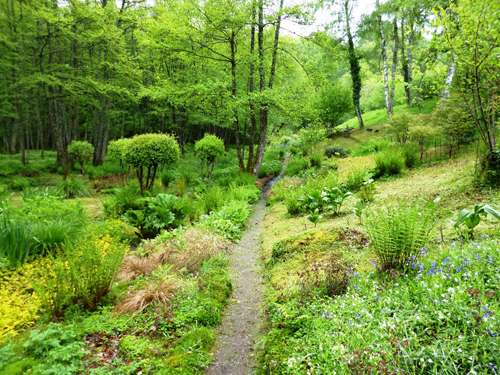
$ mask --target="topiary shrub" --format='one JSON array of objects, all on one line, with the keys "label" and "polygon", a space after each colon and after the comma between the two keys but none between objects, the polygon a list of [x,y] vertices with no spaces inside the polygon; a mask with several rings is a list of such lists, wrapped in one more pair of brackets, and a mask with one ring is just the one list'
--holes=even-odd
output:
[{"label": "topiary shrub", "polygon": [[123,153],[123,162],[132,166],[137,169],[137,175],[140,186],[141,194],[146,190],[151,190],[154,184],[159,164],[171,164],[180,159],[180,150],[178,144],[173,135],[159,134],[142,134],[133,137],[129,144],[125,145]]},{"label": "topiary shrub", "polygon": [[[201,175],[202,179],[210,185],[216,158],[224,154],[225,150],[223,141],[216,136],[207,133],[203,138],[195,143],[195,152],[200,161]],[[204,165],[206,165],[206,169],[204,172]]]},{"label": "topiary shrub", "polygon": [[338,146],[332,146],[334,147],[329,147],[325,149],[324,154],[327,158],[335,157],[338,158],[345,158],[348,156],[348,152],[342,147]]},{"label": "topiary shrub", "polygon": [[73,159],[81,164],[81,170],[82,174],[85,174],[84,163],[89,161],[94,151],[94,147],[88,142],[84,141],[73,141],[68,147],[68,152]]}]

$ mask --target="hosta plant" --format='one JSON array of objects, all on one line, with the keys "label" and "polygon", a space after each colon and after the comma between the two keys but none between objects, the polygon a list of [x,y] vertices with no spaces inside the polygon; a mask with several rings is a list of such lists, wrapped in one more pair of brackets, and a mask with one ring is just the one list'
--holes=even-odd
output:
[{"label": "hosta plant", "polygon": [[[472,239],[474,235],[474,231],[477,225],[479,225],[482,216],[485,217],[490,215],[499,220],[500,220],[500,212],[496,210],[488,204],[476,204],[472,211],[465,209],[460,212],[458,217],[454,225],[457,229],[461,235],[467,239]],[[460,228],[465,225],[466,226],[465,233]]]}]

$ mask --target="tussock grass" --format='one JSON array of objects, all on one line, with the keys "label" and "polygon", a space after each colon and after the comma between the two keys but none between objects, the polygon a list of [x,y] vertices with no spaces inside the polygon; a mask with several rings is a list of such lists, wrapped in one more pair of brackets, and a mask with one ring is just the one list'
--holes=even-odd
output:
[{"label": "tussock grass", "polygon": [[173,278],[169,278],[166,280],[156,280],[149,282],[145,288],[138,291],[134,292],[117,305],[116,312],[121,315],[121,314],[132,313],[136,314],[140,313],[153,303],[167,303],[173,298],[179,282]]}]

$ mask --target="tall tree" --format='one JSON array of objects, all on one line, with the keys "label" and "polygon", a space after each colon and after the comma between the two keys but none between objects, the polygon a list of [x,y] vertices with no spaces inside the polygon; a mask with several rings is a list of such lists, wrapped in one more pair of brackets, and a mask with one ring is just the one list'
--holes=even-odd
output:
[{"label": "tall tree", "polygon": [[355,50],[350,24],[351,20],[352,0],[344,0],[344,12],[345,20],[348,42],[348,54],[350,67],[350,71],[352,79],[353,93],[353,102],[358,122],[360,128],[364,127],[364,124],[361,112],[360,105],[361,90],[362,86],[360,71],[361,70],[358,57]]}]

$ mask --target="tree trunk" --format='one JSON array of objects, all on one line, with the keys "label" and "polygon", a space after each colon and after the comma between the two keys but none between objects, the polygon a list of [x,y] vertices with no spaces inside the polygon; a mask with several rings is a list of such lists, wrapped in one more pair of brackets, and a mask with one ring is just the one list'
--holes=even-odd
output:
[{"label": "tree trunk", "polygon": [[[387,58],[386,47],[386,41],[383,29],[382,18],[380,13],[378,13],[377,16],[381,41],[381,49],[383,64],[384,89],[386,108],[389,118],[391,114],[390,101],[389,89],[388,74]],[[376,5],[378,11],[379,8],[379,1],[377,0]]]},{"label": "tree trunk", "polygon": [[[256,160],[253,171],[253,176],[258,176],[262,163],[267,141],[268,123],[269,103],[264,103],[260,109],[260,137],[257,151]],[[261,92],[265,92],[265,80],[263,48],[264,29],[263,10],[263,0],[260,0],[259,5],[259,61],[260,83],[260,88]],[[268,87],[270,91],[273,87],[275,73],[277,60],[277,53],[279,42],[279,37],[284,0],[280,0],[280,4],[279,11],[275,28],[275,32],[270,74]]]},{"label": "tree trunk", "polygon": [[356,113],[358,120],[359,127],[363,129],[364,124],[360,108],[361,81],[360,72],[360,68],[358,59],[355,52],[353,40],[350,27],[349,0],[344,0],[344,8],[346,20],[346,25],[348,40],[348,46],[350,67],[350,71],[352,79],[353,85],[353,101]]},{"label": "tree trunk", "polygon": [[234,110],[233,111],[235,132],[236,142],[236,148],[239,167],[241,172],[245,170],[244,163],[244,157],[242,153],[241,146],[241,135],[239,127],[239,117],[237,108],[236,104],[237,94],[236,69],[236,41],[235,39],[236,35],[234,30],[231,30],[230,45],[231,53],[231,57],[230,61],[231,65],[232,85],[232,89],[231,94],[233,101]]},{"label": "tree trunk", "polygon": [[249,136],[249,142],[248,157],[247,162],[246,171],[250,173],[253,172],[254,162],[254,147],[255,137],[257,129],[257,124],[255,112],[255,107],[253,99],[251,97],[254,91],[254,72],[255,74],[254,60],[253,60],[255,53],[255,33],[256,11],[256,4],[254,0],[252,10],[251,31],[250,54],[250,76],[249,80],[250,108],[250,114],[251,128]]},{"label": "tree trunk", "polygon": [[413,104],[413,53],[414,35],[415,35],[414,31],[414,27],[413,16],[410,19],[410,32],[408,48],[408,106],[411,108]]},{"label": "tree trunk", "polygon": [[448,99],[450,95],[450,91],[453,80],[455,73],[456,69],[455,64],[454,58],[448,69],[447,75],[445,81],[445,86],[442,91],[441,94],[441,99]]},{"label": "tree trunk", "polygon": [[389,101],[390,115],[392,115],[394,106],[394,102],[396,82],[396,72],[398,63],[399,37],[397,21],[397,17],[395,17],[394,22],[394,43],[393,58],[393,62],[391,72],[391,88]]}]

